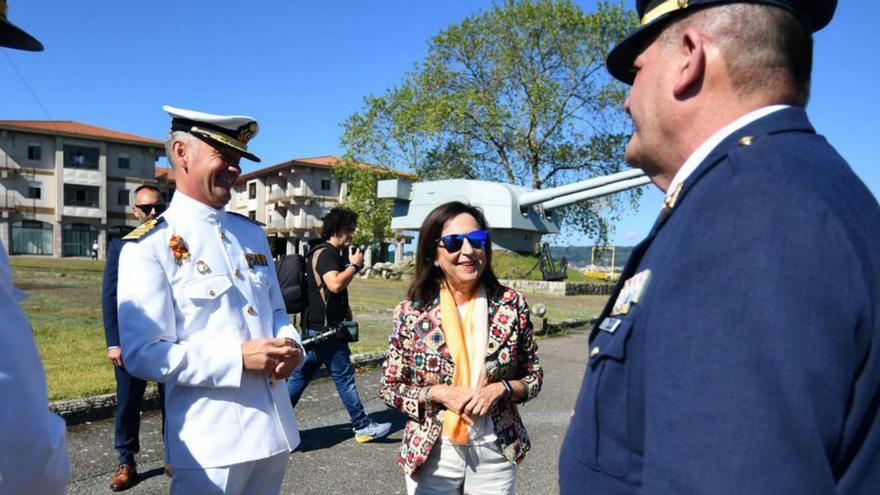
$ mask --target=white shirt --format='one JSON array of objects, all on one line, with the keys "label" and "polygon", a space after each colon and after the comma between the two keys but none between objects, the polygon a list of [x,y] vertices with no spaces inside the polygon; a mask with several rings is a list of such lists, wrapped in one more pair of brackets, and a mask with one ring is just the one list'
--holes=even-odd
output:
[{"label": "white shirt", "polygon": [[[281,295],[269,246],[262,229],[243,217],[212,208],[177,191],[161,223],[137,241],[127,241],[119,256],[118,315],[123,358],[128,372],[143,379],[166,383],[166,441],[169,461],[174,467],[189,468],[226,466],[266,458],[279,453],[292,451],[299,443],[298,429],[284,381],[270,380],[266,374],[242,370],[241,342],[258,338],[287,337],[301,343],[298,331],[290,324]],[[174,235],[185,243],[189,257],[177,259],[169,244]]]},{"label": "white shirt", "polygon": [[706,140],[693,152],[676,173],[669,185],[666,191],[666,200],[672,199],[673,195],[677,195],[676,189],[686,180],[711,152],[715,148],[725,139],[736,131],[757,120],[772,113],[788,107],[790,105],[771,105],[750,112],[742,116],[720,129]]},{"label": "white shirt", "polygon": [[65,492],[70,472],[67,450],[65,424],[60,417],[49,412],[45,374],[34,340],[32,329],[18,303],[27,295],[15,288],[4,245],[0,243],[0,348],[0,455],[0,495],[61,494]]},{"label": "white shirt", "polygon": [[[480,285],[474,305],[471,327],[472,334],[466,340],[470,360],[471,380],[474,390],[485,385],[485,363],[488,340],[488,306],[485,286]],[[494,430],[494,424],[489,414],[472,418],[474,423],[469,428],[469,440],[471,444],[477,445],[496,441],[497,437]],[[458,305],[460,321],[464,323],[469,303]]]}]

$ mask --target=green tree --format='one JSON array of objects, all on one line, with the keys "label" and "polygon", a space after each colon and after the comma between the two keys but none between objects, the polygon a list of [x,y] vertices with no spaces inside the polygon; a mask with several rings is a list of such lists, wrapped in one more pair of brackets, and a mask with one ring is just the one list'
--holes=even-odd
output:
[{"label": "green tree", "polygon": [[[636,16],[620,4],[600,2],[594,13],[587,14],[567,0],[508,0],[447,28],[431,39],[427,57],[383,96],[366,96],[363,109],[345,120],[342,141],[348,158],[411,169],[421,179],[474,178],[512,183],[539,189],[624,170],[623,151],[631,126],[622,109],[626,90],[606,74],[603,61],[610,48],[636,25]],[[566,207],[561,217],[566,230],[603,237],[626,204],[634,205],[640,191]]]},{"label": "green tree", "polygon": [[333,173],[340,181],[345,183],[347,190],[344,205],[358,214],[358,223],[353,242],[358,245],[363,244],[377,247],[381,241],[397,237],[390,229],[391,209],[393,204],[392,200],[380,199],[376,198],[377,181],[396,177],[395,173],[388,169],[358,163],[344,157],[333,167]]}]

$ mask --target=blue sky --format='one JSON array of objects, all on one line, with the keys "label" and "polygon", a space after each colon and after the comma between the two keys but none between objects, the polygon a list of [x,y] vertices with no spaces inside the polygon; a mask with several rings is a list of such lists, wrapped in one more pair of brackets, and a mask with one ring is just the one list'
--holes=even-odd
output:
[{"label": "blue sky", "polygon": [[[449,25],[492,5],[490,1],[435,0],[418,2],[394,0],[222,2],[217,0],[128,2],[118,1],[9,0],[9,19],[39,38],[47,48],[42,54],[0,49],[0,119],[40,119],[73,120],[161,139],[170,125],[161,105],[166,104],[218,113],[243,113],[257,117],[263,129],[251,145],[266,166],[297,157],[340,154],[341,121],[361,108],[364,95],[383,93],[424,57],[430,37]],[[838,149],[876,196],[880,196],[880,168],[876,167],[880,109],[880,58],[875,51],[880,44],[880,32],[874,23],[877,3],[869,0],[841,0],[831,25],[816,35],[813,92],[808,111],[815,127]],[[643,197],[639,211],[623,217],[612,240],[615,244],[632,245],[646,235],[661,204],[661,194],[651,186]],[[42,109],[13,68],[13,63],[42,104]],[[576,1],[588,12],[594,8],[593,0]],[[257,168],[247,163],[244,172]]]}]

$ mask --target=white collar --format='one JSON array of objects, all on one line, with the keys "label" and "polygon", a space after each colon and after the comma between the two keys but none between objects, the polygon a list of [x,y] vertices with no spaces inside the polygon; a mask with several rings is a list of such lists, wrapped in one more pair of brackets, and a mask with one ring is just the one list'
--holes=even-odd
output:
[{"label": "white collar", "polygon": [[788,107],[790,105],[769,105],[748,113],[736,119],[719,130],[700,145],[688,158],[676,173],[669,185],[666,191],[666,201],[673,201],[673,197],[678,195],[676,191],[680,186],[706,158],[712,150],[716,147],[725,139],[736,131],[757,120],[774,112]]},{"label": "white collar", "polygon": [[170,205],[169,206],[169,211],[178,212],[185,217],[196,218],[200,220],[208,220],[219,221],[221,214],[226,210],[220,209],[216,209],[206,204],[192,198],[183,193],[178,190],[174,194]]}]

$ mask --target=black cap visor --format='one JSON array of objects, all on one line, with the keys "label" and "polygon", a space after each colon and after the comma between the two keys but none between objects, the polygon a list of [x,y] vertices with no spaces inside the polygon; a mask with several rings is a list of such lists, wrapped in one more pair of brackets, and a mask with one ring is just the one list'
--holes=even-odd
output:
[{"label": "black cap visor", "polygon": [[648,24],[639,28],[613,48],[606,58],[606,66],[610,74],[616,79],[628,85],[632,85],[635,77],[633,66],[635,59],[675,16],[675,11],[659,17]]},{"label": "black cap visor", "polygon": [[0,46],[31,51],[42,51],[45,47],[36,39],[4,18],[0,17]]}]

